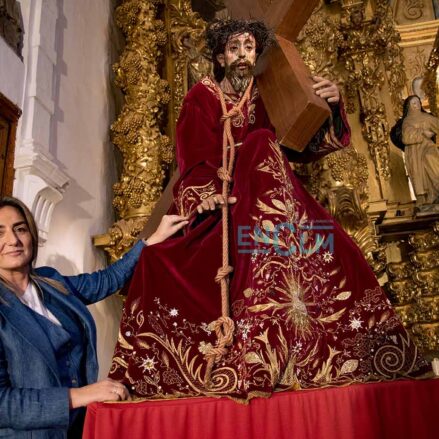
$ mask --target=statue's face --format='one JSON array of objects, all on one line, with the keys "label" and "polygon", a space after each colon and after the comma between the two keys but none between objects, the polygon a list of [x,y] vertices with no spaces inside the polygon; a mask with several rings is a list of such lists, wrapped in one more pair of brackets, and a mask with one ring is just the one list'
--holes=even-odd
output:
[{"label": "statue's face", "polygon": [[421,103],[419,98],[415,97],[411,99],[410,102],[409,106],[411,110],[413,110],[417,111],[421,110]]},{"label": "statue's face", "polygon": [[364,17],[363,11],[359,9],[358,9],[356,10],[355,10],[351,13],[350,18],[351,23],[356,26],[360,26],[362,24]]},{"label": "statue's face", "polygon": [[221,54],[217,56],[218,61],[222,67],[229,68],[233,70],[242,77],[248,75],[250,70],[254,67],[256,60],[256,42],[254,36],[250,33],[243,33],[241,34],[235,34],[230,36],[226,45],[224,54]]}]

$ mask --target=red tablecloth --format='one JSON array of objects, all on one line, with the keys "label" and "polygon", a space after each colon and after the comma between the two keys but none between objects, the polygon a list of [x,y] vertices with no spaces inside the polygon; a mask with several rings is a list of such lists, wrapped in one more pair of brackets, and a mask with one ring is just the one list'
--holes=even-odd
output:
[{"label": "red tablecloth", "polygon": [[97,403],[88,407],[83,439],[146,439],[150,438],[165,439],[273,439],[439,439],[439,380],[420,381],[403,381],[354,385],[342,388],[334,388],[306,391],[278,393],[267,399],[254,399],[247,407],[226,399],[200,398],[166,401],[152,401],[136,403]]}]

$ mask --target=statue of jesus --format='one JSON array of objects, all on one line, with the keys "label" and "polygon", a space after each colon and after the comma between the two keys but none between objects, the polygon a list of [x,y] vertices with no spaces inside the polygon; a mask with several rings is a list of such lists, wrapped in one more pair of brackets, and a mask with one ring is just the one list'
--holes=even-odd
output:
[{"label": "statue of jesus", "polygon": [[[273,39],[264,24],[256,21],[220,20],[210,24],[207,30],[207,42],[214,64],[214,77],[205,77],[190,90],[185,98],[177,127],[177,155],[180,177],[174,188],[173,211],[191,218],[184,234],[144,249],[128,291],[110,375],[128,386],[129,391],[138,397],[168,399],[193,396],[226,396],[242,402],[277,391],[335,386],[418,375],[427,371],[428,367],[396,315],[360,250],[324,208],[308,194],[290,167],[288,159],[307,162],[348,146],[350,132],[337,86],[328,80],[315,76],[315,92],[330,103],[332,115],[302,153],[284,149],[278,142],[253,79],[253,71],[257,57]],[[229,294],[224,303],[223,285]]]}]

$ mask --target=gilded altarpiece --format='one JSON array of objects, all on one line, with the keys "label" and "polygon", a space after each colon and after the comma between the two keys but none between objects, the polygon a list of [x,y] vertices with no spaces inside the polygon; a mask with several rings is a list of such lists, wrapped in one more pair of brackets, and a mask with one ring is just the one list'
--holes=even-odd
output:
[{"label": "gilded altarpiece", "polygon": [[[406,325],[412,328],[426,351],[438,350],[436,326],[438,302],[434,294],[437,289],[438,269],[432,265],[429,251],[437,255],[438,225],[431,222],[416,234],[410,233],[388,234],[382,240],[379,224],[409,224],[413,217],[413,205],[401,153],[390,144],[389,129],[399,117],[403,98],[412,91],[413,79],[422,76],[422,67],[425,63],[418,50],[406,45],[406,36],[414,34],[397,21],[401,2],[340,0],[320,4],[303,30],[296,44],[313,73],[334,78],[344,90],[345,102],[352,128],[352,148],[333,154],[313,165],[299,166],[295,170],[305,178],[311,192],[327,207],[359,245],[368,261],[400,310]],[[114,69],[117,84],[125,95],[125,104],[111,128],[113,141],[123,155],[123,170],[120,179],[114,186],[114,206],[119,219],[107,233],[95,238],[95,244],[106,250],[112,260],[119,258],[131,245],[150,216],[174,168],[174,130],[182,100],[188,88],[211,68],[204,56],[203,35],[206,23],[199,14],[194,12],[190,0],[124,0],[116,10],[116,20],[126,39],[126,47]],[[392,286],[401,279],[406,280],[401,298]],[[215,10],[221,10],[221,1],[209,0],[208,4]],[[408,48],[418,64],[407,60],[404,53]],[[420,270],[408,272],[405,264],[409,262]],[[437,28],[435,20],[429,20],[429,26]]]}]

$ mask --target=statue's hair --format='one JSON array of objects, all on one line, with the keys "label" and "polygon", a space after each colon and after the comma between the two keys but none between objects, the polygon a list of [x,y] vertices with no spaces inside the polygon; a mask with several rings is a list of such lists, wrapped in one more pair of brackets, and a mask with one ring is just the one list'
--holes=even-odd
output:
[{"label": "statue's hair", "polygon": [[224,53],[227,42],[230,36],[235,34],[250,33],[254,36],[256,43],[256,52],[258,55],[267,47],[273,44],[274,40],[273,34],[266,26],[263,22],[254,20],[220,19],[215,19],[208,24],[206,31],[206,35],[207,47],[209,51],[209,56],[214,65],[214,75],[216,80],[220,81],[224,78],[225,70],[217,60],[217,55]]},{"label": "statue's hair", "polygon": [[[416,95],[410,95],[404,100],[403,107],[403,115],[396,123],[392,128],[390,132],[390,137],[393,144],[398,148],[403,151],[405,150],[405,146],[402,140],[402,128],[404,120],[407,116],[410,108],[410,104],[411,100],[415,98],[419,100],[421,103],[421,99]],[[424,109],[421,104],[421,111],[426,112]],[[435,141],[435,139],[432,140]]]}]

